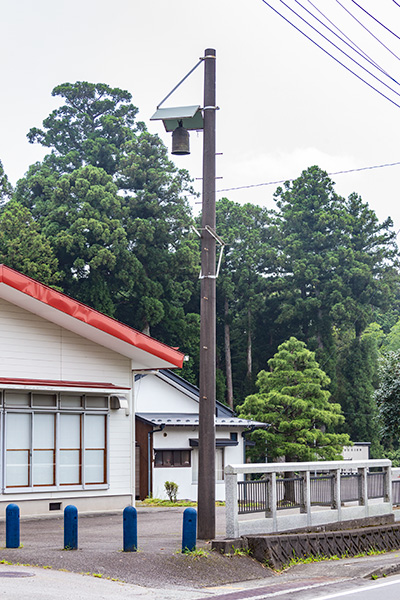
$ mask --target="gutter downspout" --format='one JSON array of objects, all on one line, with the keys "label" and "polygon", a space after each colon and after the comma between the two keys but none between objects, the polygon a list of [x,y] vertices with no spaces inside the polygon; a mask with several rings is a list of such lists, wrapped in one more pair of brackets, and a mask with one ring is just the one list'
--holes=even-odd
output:
[{"label": "gutter downspout", "polygon": [[151,457],[151,436],[155,434],[154,433],[162,431],[165,427],[165,424],[161,424],[159,428],[153,430],[148,432],[148,496],[150,497],[152,496],[151,483],[151,466],[152,462]]}]

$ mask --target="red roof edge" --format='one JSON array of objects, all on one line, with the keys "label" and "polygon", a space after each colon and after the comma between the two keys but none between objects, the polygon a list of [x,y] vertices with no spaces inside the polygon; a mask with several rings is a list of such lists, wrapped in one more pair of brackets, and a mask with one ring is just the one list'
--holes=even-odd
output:
[{"label": "red roof edge", "polygon": [[41,302],[100,330],[116,338],[181,368],[183,364],[184,354],[112,318],[105,315],[94,309],[23,274],[3,264],[0,264],[0,282]]},{"label": "red roof edge", "polygon": [[130,388],[115,385],[111,383],[97,382],[77,381],[55,380],[29,379],[0,377],[0,386],[15,385],[46,387],[53,387],[58,388],[62,387],[69,388],[82,388],[105,389],[125,390],[129,390]]}]

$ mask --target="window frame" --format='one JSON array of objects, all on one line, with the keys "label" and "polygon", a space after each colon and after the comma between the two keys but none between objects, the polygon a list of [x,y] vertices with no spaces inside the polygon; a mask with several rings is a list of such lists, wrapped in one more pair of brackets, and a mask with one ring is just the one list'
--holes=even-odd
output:
[{"label": "window frame", "polygon": [[[158,448],[154,450],[154,468],[169,468],[167,469],[174,468],[192,468],[191,449],[189,448]],[[179,464],[164,464],[164,460],[161,464],[157,464],[157,453],[162,455],[167,452],[170,452],[172,455],[172,459],[174,462],[174,454],[178,452],[180,453],[180,457]],[[182,461],[182,453],[188,453],[188,461]],[[188,464],[183,464],[183,462],[188,462]]]},{"label": "window frame", "polygon": [[[42,396],[48,395],[56,398],[54,406],[45,405],[41,406],[34,404],[35,391],[29,390],[21,390],[21,393],[29,394],[29,405],[13,404],[7,403],[7,395],[20,392],[18,390],[0,390],[0,462],[1,476],[0,483],[2,495],[32,492],[38,493],[48,492],[109,489],[110,485],[109,477],[110,403],[110,394],[91,394],[56,392],[36,392]],[[30,414],[29,427],[29,454],[27,467],[28,485],[20,486],[7,486],[7,418],[7,414]],[[37,484],[33,483],[34,471],[33,457],[38,448],[34,448],[34,427],[35,415],[46,414],[54,415],[54,441],[53,456],[54,460],[53,469],[53,484]],[[61,427],[60,423],[62,415],[74,415],[79,415],[80,430],[79,435],[80,442],[79,483],[60,483],[61,453],[60,440]],[[100,448],[87,448],[85,438],[86,418],[94,415],[104,417],[104,445]],[[103,482],[88,482],[85,470],[87,455],[92,450],[101,451],[103,455],[101,466],[103,474]],[[62,407],[62,399],[64,395],[81,397],[81,406]],[[93,406],[87,407],[86,398],[104,398],[104,407]]]}]

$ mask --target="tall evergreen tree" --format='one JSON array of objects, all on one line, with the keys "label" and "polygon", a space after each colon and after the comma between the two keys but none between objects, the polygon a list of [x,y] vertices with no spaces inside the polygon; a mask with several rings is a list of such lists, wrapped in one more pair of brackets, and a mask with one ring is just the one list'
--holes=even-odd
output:
[{"label": "tall evergreen tree", "polygon": [[0,262],[28,276],[39,280],[43,283],[52,286],[58,287],[62,275],[58,270],[58,262],[49,241],[40,231],[27,208],[14,201],[9,201],[0,211]]},{"label": "tall evergreen tree", "polygon": [[279,322],[291,324],[292,330],[317,352],[317,356],[331,377],[335,376],[336,352],[333,333],[335,328],[352,328],[358,338],[373,319],[373,309],[388,306],[398,283],[397,262],[397,248],[390,218],[380,224],[375,214],[356,194],[352,194],[347,201],[335,193],[333,183],[325,172],[315,166],[304,171],[300,177],[291,183],[285,184],[285,189],[279,188],[276,193],[277,205],[280,210],[277,219],[280,235],[280,277],[278,290],[281,302]]},{"label": "tall evergreen tree", "polygon": [[[219,338],[223,339],[225,371],[226,375],[228,404],[233,407],[233,380],[240,396],[246,395],[244,390],[250,391],[253,386],[253,372],[260,367],[257,360],[258,352],[254,349],[255,327],[258,315],[264,306],[267,283],[267,275],[272,273],[276,263],[274,241],[275,230],[272,225],[269,211],[264,208],[249,204],[241,205],[224,198],[216,203],[216,218],[218,234],[225,242],[223,266],[217,282],[217,314],[219,330]],[[232,362],[235,366],[235,378],[232,372]]]},{"label": "tall evergreen tree", "polygon": [[177,169],[168,158],[166,149],[159,138],[148,133],[144,125],[135,121],[137,110],[131,103],[131,96],[128,92],[102,84],[78,82],[62,84],[53,90],[53,95],[61,97],[65,103],[44,120],[42,129],[32,128],[28,135],[31,142],[38,142],[52,149],[43,161],[31,167],[26,177],[18,182],[16,196],[23,205],[28,207],[55,249],[63,272],[65,289],[79,299],[108,313],[139,329],[157,336],[163,341],[182,348],[192,347],[196,320],[190,313],[189,306],[196,283],[196,271],[198,263],[198,245],[188,233],[193,219],[185,194],[191,191],[189,173]]},{"label": "tall evergreen tree", "polygon": [[12,187],[4,170],[3,165],[0,159],[0,207],[11,197],[12,193]]},{"label": "tall evergreen tree", "polygon": [[379,386],[375,394],[375,400],[377,404],[381,428],[381,436],[386,446],[393,450],[399,449],[400,429],[400,349],[394,352],[390,351],[381,358],[379,373]]},{"label": "tall evergreen tree", "polygon": [[345,424],[340,427],[341,431],[348,433],[353,442],[370,442],[371,458],[379,458],[383,452],[381,447],[379,425],[377,421],[377,408],[374,399],[374,393],[378,383],[378,367],[379,353],[376,335],[366,335],[360,337],[352,337],[339,352],[337,367],[337,389],[334,398],[339,400],[346,419]]},{"label": "tall evergreen tree", "polygon": [[258,393],[248,396],[243,404],[237,408],[240,417],[253,419],[266,423],[267,427],[256,431],[253,436],[257,443],[256,451],[261,458],[267,453],[269,460],[284,456],[287,462],[297,461],[328,460],[340,459],[343,446],[349,443],[349,435],[334,433],[334,428],[344,422],[340,404],[330,403],[330,393],[327,389],[330,381],[325,372],[321,370],[313,352],[309,351],[303,342],[293,337],[280,345],[276,354],[268,362],[270,371],[261,371],[257,378]]},{"label": "tall evergreen tree", "polygon": [[135,130],[142,128],[135,121],[138,110],[131,102],[131,96],[129,92],[100,83],[77,82],[73,84],[64,83],[55,87],[52,92],[53,96],[63,98],[64,104],[52,112],[43,122],[43,130],[35,127],[29,131],[28,138],[31,143],[38,143],[52,150],[51,161],[53,168],[57,166],[65,172],[87,165],[103,168],[108,174],[114,174],[118,166],[124,143],[133,137]]}]

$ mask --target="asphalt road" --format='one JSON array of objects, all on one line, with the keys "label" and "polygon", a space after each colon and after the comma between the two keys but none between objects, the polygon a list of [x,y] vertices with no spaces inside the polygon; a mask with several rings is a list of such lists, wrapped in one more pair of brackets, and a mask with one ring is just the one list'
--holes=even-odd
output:
[{"label": "asphalt road", "polygon": [[[138,509],[139,539],[139,551],[134,553],[122,553],[122,514],[110,514],[79,517],[79,538],[78,551],[63,551],[63,518],[21,520],[21,547],[17,549],[0,548],[0,600],[52,600],[59,597],[65,600],[118,600],[135,598],[149,600],[256,600],[275,597],[281,600],[321,600],[326,597],[337,598],[351,598],[349,592],[358,594],[353,600],[371,600],[362,594],[372,592],[374,600],[384,594],[385,600],[400,599],[400,588],[394,585],[377,586],[396,580],[388,578],[371,581],[372,574],[382,577],[400,572],[400,552],[297,565],[279,575],[246,555],[223,556],[209,550],[210,544],[199,542],[198,547],[205,551],[204,555],[190,556],[181,554],[181,530],[183,509],[152,509]],[[219,507],[216,527],[223,531],[224,507]],[[0,539],[5,536],[0,527]]]},{"label": "asphalt road", "polygon": [[331,593],[322,596],[313,594],[303,596],[304,600],[311,598],[318,600],[376,600],[379,598],[383,598],[386,600],[399,600],[400,596],[400,576],[393,576],[388,579],[372,581],[355,589],[354,590],[353,585],[351,589]]}]

